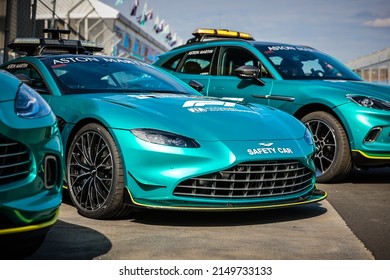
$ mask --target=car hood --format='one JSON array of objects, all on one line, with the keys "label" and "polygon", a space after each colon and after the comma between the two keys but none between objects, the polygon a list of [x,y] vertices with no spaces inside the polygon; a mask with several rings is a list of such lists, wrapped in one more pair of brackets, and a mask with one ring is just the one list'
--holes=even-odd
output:
[{"label": "car hood", "polygon": [[110,125],[114,128],[126,129],[139,128],[149,128],[167,131],[187,136],[198,140],[209,141],[223,140],[230,141],[257,140],[272,140],[299,139],[303,138],[305,128],[300,122],[291,116],[281,111],[266,107],[248,104],[246,105],[218,99],[184,95],[172,95],[150,94],[148,95],[110,95],[96,100],[115,106],[111,111],[116,112],[117,116],[112,115]]},{"label": "car hood", "polygon": [[321,85],[323,85],[344,91],[346,95],[347,94],[362,95],[366,96],[379,98],[383,100],[390,101],[390,86],[379,84],[372,83],[361,81],[357,81],[335,80],[325,80],[318,83]]}]

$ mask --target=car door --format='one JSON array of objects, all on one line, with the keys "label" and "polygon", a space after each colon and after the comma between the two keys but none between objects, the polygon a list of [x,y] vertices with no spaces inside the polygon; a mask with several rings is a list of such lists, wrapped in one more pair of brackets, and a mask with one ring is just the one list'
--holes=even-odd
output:
[{"label": "car door", "polygon": [[203,94],[207,91],[211,76],[216,74],[214,66],[213,68],[214,58],[217,56],[215,47],[208,47],[203,49],[191,50],[180,54],[172,58],[163,64],[161,66],[188,84],[191,80],[195,80],[201,83],[204,87]]},{"label": "car door", "polygon": [[[267,70],[262,65],[257,57],[247,50],[240,47],[222,47],[219,54],[217,72],[217,76],[213,76],[209,83],[209,87],[203,91],[205,95],[228,98],[243,100],[247,102],[254,102],[268,105],[268,100],[263,96],[270,94],[272,89],[273,81]],[[238,77],[235,72],[235,69],[244,65],[249,65],[259,67],[261,67],[262,79],[266,83],[262,84],[258,83],[255,79],[243,79]]]}]

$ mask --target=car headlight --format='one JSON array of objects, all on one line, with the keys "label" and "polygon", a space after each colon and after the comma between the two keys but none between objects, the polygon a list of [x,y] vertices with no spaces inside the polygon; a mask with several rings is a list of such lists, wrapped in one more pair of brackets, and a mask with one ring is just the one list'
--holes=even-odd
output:
[{"label": "car headlight", "polygon": [[305,130],[304,136],[304,140],[305,140],[307,144],[311,146],[314,145],[314,141],[313,136],[309,129],[307,127]]},{"label": "car headlight", "polygon": [[151,129],[132,129],[131,132],[138,138],[151,143],[170,146],[188,148],[197,148],[201,146],[193,139],[183,136],[168,132],[164,131],[157,130]]},{"label": "car headlight", "polygon": [[365,96],[361,96],[347,95],[347,99],[348,98],[357,104],[364,107],[369,108],[383,110],[390,111],[390,102],[389,102],[375,98]]},{"label": "car headlight", "polygon": [[19,116],[23,118],[38,118],[46,116],[50,114],[51,110],[50,106],[46,102],[38,93],[28,86],[24,84],[22,84],[19,89],[15,101],[15,113]]}]

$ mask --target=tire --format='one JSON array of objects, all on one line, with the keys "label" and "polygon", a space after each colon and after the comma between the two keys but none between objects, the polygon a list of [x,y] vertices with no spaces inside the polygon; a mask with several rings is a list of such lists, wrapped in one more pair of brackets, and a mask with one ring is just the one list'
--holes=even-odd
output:
[{"label": "tire", "polygon": [[352,165],[350,147],[348,138],[344,129],[340,122],[332,115],[323,111],[319,111],[308,114],[300,120],[309,128],[313,135],[316,147],[316,152],[314,160],[316,170],[317,182],[322,183],[326,183],[340,181],[346,178],[352,169]]},{"label": "tire", "polygon": [[98,219],[107,219],[116,218],[126,214],[130,211],[130,206],[123,203],[125,187],[124,188],[124,180],[123,167],[116,144],[107,129],[100,125],[95,123],[90,123],[81,128],[76,134],[69,148],[67,156],[67,177],[70,197],[73,203],[81,215],[89,218]]}]

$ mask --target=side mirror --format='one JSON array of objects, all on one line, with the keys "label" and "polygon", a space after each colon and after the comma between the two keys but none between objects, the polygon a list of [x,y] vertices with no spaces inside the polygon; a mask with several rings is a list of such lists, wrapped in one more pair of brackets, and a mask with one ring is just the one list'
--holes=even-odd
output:
[{"label": "side mirror", "polygon": [[195,80],[191,80],[189,83],[190,86],[196,90],[201,93],[203,91],[204,87],[205,86],[201,83]]},{"label": "side mirror", "polygon": [[252,79],[259,83],[261,86],[265,85],[265,82],[261,80],[261,70],[257,67],[249,65],[243,65],[245,66],[241,66],[235,69],[235,72],[238,77],[242,79]]},{"label": "side mirror", "polygon": [[30,86],[32,85],[33,81],[32,79],[25,74],[15,74],[13,75],[17,78],[22,82]]}]

